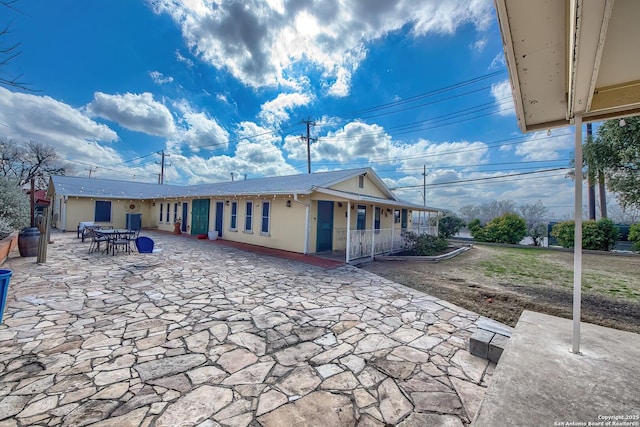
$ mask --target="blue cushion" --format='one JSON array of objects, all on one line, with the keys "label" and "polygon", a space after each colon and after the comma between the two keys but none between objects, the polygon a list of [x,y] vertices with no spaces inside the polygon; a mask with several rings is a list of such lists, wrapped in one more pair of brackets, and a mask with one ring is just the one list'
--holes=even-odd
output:
[{"label": "blue cushion", "polygon": [[136,246],[137,249],[139,253],[151,253],[153,252],[154,242],[151,238],[144,236],[140,236],[135,240]]}]

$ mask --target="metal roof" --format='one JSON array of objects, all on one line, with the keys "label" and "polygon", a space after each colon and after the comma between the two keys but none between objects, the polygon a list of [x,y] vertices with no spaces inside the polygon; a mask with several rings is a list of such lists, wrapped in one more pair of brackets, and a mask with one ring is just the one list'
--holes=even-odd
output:
[{"label": "metal roof", "polygon": [[280,194],[309,194],[317,188],[328,188],[346,180],[366,173],[391,200],[398,200],[371,168],[354,169],[285,176],[272,177],[185,186],[173,185],[161,185],[149,183],[68,176],[52,176],[52,182],[56,193],[63,196],[82,197],[101,197],[131,199],[152,199],[176,197],[195,197]]},{"label": "metal roof", "polygon": [[578,113],[584,122],[597,121],[618,117],[640,114],[640,57],[637,46],[640,39],[640,0],[549,0],[545,1],[495,0],[519,127],[524,132],[570,125]]}]

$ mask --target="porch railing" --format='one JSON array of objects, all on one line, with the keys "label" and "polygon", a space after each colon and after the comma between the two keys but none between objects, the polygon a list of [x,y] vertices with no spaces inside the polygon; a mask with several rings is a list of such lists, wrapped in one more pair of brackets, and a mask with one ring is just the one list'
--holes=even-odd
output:
[{"label": "porch railing", "polygon": [[[336,247],[347,248],[346,242],[348,237],[349,243],[349,251],[347,255],[347,261],[360,258],[371,257],[380,254],[386,254],[396,252],[402,250],[403,244],[402,231],[398,229],[384,229],[350,230],[350,235],[347,237],[347,228],[337,228],[335,238]],[[413,229],[410,231],[431,234],[436,230],[436,227],[420,227],[420,229]]]}]

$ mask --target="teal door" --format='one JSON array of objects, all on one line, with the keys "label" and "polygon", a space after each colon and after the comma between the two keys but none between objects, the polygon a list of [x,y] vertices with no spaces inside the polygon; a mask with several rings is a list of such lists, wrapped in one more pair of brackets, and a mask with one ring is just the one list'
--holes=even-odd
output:
[{"label": "teal door", "polygon": [[192,213],[191,234],[206,234],[208,231],[209,216],[210,200],[193,200],[192,207]]},{"label": "teal door", "polygon": [[317,237],[316,252],[328,251],[333,249],[332,239],[333,235],[333,217],[334,203],[330,201],[318,201],[317,230]]}]

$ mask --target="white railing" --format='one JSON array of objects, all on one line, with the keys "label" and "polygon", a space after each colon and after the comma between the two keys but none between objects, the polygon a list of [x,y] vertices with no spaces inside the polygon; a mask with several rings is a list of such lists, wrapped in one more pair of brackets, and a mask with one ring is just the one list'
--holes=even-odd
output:
[{"label": "white railing", "polygon": [[[347,254],[348,260],[367,257],[371,257],[377,254],[391,253],[402,249],[402,241],[401,230],[384,229],[370,230],[355,230],[351,229],[349,237],[349,253]],[[337,228],[335,235],[336,241],[333,248],[346,248],[347,234],[346,228]]]},{"label": "white railing", "polygon": [[422,234],[426,234],[436,236],[438,235],[438,226],[423,225],[415,223],[414,224],[413,222],[411,231],[415,233],[420,235]]},{"label": "white railing", "polygon": [[[348,260],[370,257],[380,254],[387,254],[400,251],[403,249],[402,229],[390,229],[362,230],[357,230],[351,229],[349,237],[349,253],[347,254]],[[334,241],[334,249],[345,249],[347,246],[347,232],[346,228],[335,228]],[[437,233],[437,227],[431,226],[424,226],[420,227],[414,227],[411,232],[423,234],[432,234]]]}]

